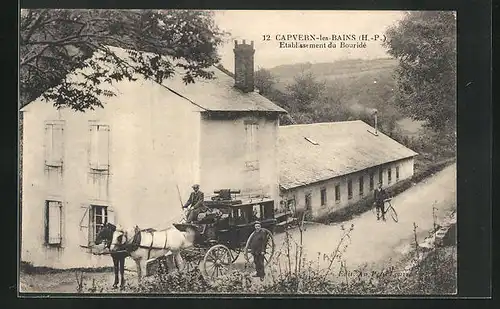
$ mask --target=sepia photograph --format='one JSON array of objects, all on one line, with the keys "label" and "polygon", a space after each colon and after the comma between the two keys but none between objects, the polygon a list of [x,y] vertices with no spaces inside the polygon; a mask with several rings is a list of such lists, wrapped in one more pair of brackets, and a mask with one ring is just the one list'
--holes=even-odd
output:
[{"label": "sepia photograph", "polygon": [[457,295],[457,47],[457,19],[455,11],[240,10],[94,9],[20,9],[19,25],[19,239],[18,292],[24,297],[43,295],[111,296],[128,295],[262,295]]}]

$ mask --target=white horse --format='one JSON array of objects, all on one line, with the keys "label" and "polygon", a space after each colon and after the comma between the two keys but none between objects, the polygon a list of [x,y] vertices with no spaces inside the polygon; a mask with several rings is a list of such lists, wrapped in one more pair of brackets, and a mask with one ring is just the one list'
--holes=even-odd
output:
[{"label": "white horse", "polygon": [[141,283],[143,275],[146,271],[146,265],[148,260],[158,258],[166,255],[171,252],[177,265],[178,269],[183,270],[184,264],[180,252],[181,250],[192,246],[195,237],[195,233],[194,229],[188,227],[185,232],[180,231],[174,227],[158,231],[147,229],[141,230],[137,227],[127,230],[117,228],[112,234],[112,239],[110,239],[110,252],[125,250],[129,253],[131,258],[135,261],[137,269],[138,282]]}]

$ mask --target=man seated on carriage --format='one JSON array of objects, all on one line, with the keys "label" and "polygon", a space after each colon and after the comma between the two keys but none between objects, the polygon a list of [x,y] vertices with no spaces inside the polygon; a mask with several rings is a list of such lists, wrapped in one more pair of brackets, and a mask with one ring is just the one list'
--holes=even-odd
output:
[{"label": "man seated on carriage", "polygon": [[199,190],[199,185],[195,183],[192,187],[193,189],[188,200],[183,207],[184,208],[189,208],[187,207],[192,206],[187,215],[187,223],[192,223],[193,221],[197,221],[198,216],[199,214],[207,211],[207,207],[204,204],[204,194],[203,192]]}]

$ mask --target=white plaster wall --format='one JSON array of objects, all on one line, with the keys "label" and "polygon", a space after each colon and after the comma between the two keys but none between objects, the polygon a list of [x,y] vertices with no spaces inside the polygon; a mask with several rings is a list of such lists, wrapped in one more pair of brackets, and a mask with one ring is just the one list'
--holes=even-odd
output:
[{"label": "white plaster wall", "polygon": [[[94,256],[80,246],[80,222],[83,216],[83,206],[95,203],[111,207],[116,215],[116,222],[126,227],[137,224],[142,227],[165,228],[181,214],[177,184],[184,201],[190,190],[189,184],[197,181],[199,173],[198,169],[199,111],[193,105],[150,82],[145,81],[136,83],[124,82],[118,84],[118,96],[105,99],[105,108],[78,114],[68,109],[57,111],[50,103],[34,102],[27,106],[24,113],[23,192],[21,260],[31,262],[36,266],[44,266],[60,268],[110,266],[110,258],[106,256]],[[89,184],[88,159],[89,120],[95,120],[110,126],[110,178],[108,199],[93,201]],[[64,160],[62,181],[56,192],[50,192],[44,169],[44,120],[65,120],[64,137]],[[62,230],[62,245],[59,249],[44,244],[44,203],[49,197],[63,201]]]},{"label": "white plaster wall", "polygon": [[[331,179],[326,181],[295,188],[282,192],[283,200],[295,199],[296,211],[301,211],[305,210],[305,194],[311,193],[311,197],[312,215],[315,217],[322,216],[358,202],[363,198],[373,194],[369,187],[370,175],[370,171],[374,171],[374,188],[378,187],[379,177],[379,170],[383,169],[383,187],[386,188],[413,175],[414,158],[410,158],[394,162],[355,173]],[[325,188],[327,192],[327,203],[323,207],[321,204],[321,188]],[[335,201],[335,185],[340,184],[340,201]],[[348,187],[347,183],[350,178],[352,181],[352,199],[348,199]],[[363,195],[360,195],[359,184],[359,176],[363,176],[364,188]],[[392,180],[390,186],[388,183],[387,169],[392,168]],[[396,166],[399,166],[399,180],[396,182]]]},{"label": "white plaster wall", "polygon": [[259,116],[258,145],[259,167],[258,171],[247,171],[245,164],[246,159],[245,136],[245,129],[244,120],[256,118],[240,117],[232,120],[208,120],[204,119],[201,123],[201,138],[200,142],[201,162],[201,186],[206,195],[213,194],[214,190],[223,188],[240,189],[243,194],[265,194],[278,201],[278,172],[276,148],[277,138],[278,120],[266,119]]}]

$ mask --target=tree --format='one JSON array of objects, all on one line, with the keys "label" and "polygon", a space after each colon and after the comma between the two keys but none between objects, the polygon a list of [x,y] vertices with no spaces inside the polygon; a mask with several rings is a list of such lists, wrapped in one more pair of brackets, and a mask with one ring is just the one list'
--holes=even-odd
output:
[{"label": "tree", "polygon": [[[55,107],[69,107],[77,111],[83,111],[103,106],[101,97],[116,95],[111,91],[99,87],[105,83],[110,83],[124,79],[135,80],[137,75],[160,82],[173,76],[176,68],[180,68],[185,83],[193,83],[197,77],[208,79],[213,78],[213,72],[206,70],[219,61],[217,46],[221,44],[224,33],[215,25],[212,13],[207,11],[185,10],[88,10],[30,9],[21,11],[20,30],[20,94],[22,106],[42,95],[43,100],[54,102]],[[85,74],[83,80],[76,81],[68,78],[70,72],[83,68],[91,68],[91,73]],[[125,61],[109,48],[110,45],[127,49],[130,60]]]},{"label": "tree", "polygon": [[396,102],[412,119],[426,121],[429,127],[438,131],[455,131],[456,119],[456,18],[453,12],[440,12],[426,11],[424,12],[410,12],[396,25],[388,29],[386,33],[387,39],[385,43],[389,53],[400,61],[399,65],[396,71],[397,82],[396,97]]},{"label": "tree", "polygon": [[316,80],[316,79],[312,73],[304,73],[304,72],[294,77],[294,82],[286,87],[288,94],[288,104],[291,113],[313,113],[313,103],[316,103],[321,97],[325,88],[325,84]]},{"label": "tree", "polygon": [[265,95],[270,93],[276,83],[276,81],[274,77],[271,73],[271,72],[265,69],[261,68],[255,72],[255,87],[259,90],[260,94]]}]

